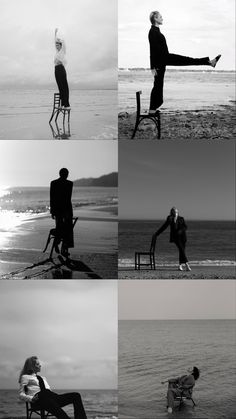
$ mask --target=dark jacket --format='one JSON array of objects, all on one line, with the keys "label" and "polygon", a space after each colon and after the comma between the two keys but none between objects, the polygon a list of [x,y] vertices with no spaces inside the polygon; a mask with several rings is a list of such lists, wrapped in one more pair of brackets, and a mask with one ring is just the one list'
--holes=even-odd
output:
[{"label": "dark jacket", "polygon": [[160,31],[159,27],[152,25],[148,35],[150,46],[150,65],[151,69],[158,68],[160,69],[165,67],[166,66],[167,58],[169,53],[165,37],[164,36]]},{"label": "dark jacket", "polygon": [[59,178],[57,179],[52,181],[50,187],[50,213],[54,216],[61,216],[65,215],[69,216],[73,216],[72,204],[71,199],[72,196],[73,182],[66,179]]},{"label": "dark jacket", "polygon": [[157,236],[161,234],[169,225],[170,227],[170,242],[174,242],[180,238],[184,242],[188,241],[187,240],[186,234],[187,226],[183,217],[179,216],[177,217],[176,224],[173,220],[173,217],[169,215],[166,220],[164,224],[157,230],[156,235]]}]

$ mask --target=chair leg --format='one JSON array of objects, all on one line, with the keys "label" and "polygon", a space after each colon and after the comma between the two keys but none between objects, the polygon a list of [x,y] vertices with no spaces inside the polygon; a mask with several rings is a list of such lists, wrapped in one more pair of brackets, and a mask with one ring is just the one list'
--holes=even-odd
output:
[{"label": "chair leg", "polygon": [[159,112],[158,117],[158,139],[161,139],[161,117]]},{"label": "chair leg", "polygon": [[60,111],[60,109],[58,109],[57,112],[55,120],[55,123],[57,121]]},{"label": "chair leg", "polygon": [[136,121],[135,126],[131,139],[134,139],[138,126],[140,122],[139,118],[137,118]]},{"label": "chair leg", "polygon": [[140,254],[138,254],[138,270],[140,270]]},{"label": "chair leg", "polygon": [[137,270],[137,254],[135,252],[135,270]]},{"label": "chair leg", "polygon": [[53,242],[51,249],[49,258],[52,259],[53,249],[54,251],[55,245],[56,237],[55,239],[54,237]]},{"label": "chair leg", "polygon": [[41,416],[41,419],[45,419],[45,412],[46,411],[42,410],[40,412]]},{"label": "chair leg", "polygon": [[46,251],[51,239],[50,232],[49,233],[48,238],[46,244],[45,249],[44,247],[43,253],[46,252]]},{"label": "chair leg", "polygon": [[54,116],[54,112],[55,114],[54,109],[53,107],[53,113],[52,111],[51,117],[49,121],[49,124],[51,122]]}]

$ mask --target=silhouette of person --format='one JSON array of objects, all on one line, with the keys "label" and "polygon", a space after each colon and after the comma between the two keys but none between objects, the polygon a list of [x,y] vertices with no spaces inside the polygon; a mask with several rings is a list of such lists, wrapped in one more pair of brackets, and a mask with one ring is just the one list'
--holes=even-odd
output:
[{"label": "silhouette of person", "polygon": [[50,212],[53,219],[55,219],[56,225],[56,231],[55,252],[60,253],[58,245],[62,240],[61,253],[64,257],[69,257],[68,249],[74,247],[73,226],[73,212],[71,199],[72,197],[73,182],[68,180],[67,179],[69,172],[67,168],[62,168],[59,172],[59,178],[51,182],[50,187]]},{"label": "silhouette of person", "polygon": [[173,206],[170,211],[170,215],[167,218],[164,224],[158,229],[154,235],[156,237],[160,235],[169,225],[170,227],[170,242],[175,243],[179,251],[179,270],[182,271],[184,270],[183,265],[185,265],[187,271],[191,271],[185,251],[186,244],[187,240],[186,229],[187,231],[187,226],[183,217],[179,216],[178,209]]},{"label": "silhouette of person", "polygon": [[195,58],[169,53],[165,37],[160,31],[159,26],[163,24],[163,19],[159,11],[153,11],[150,15],[150,20],[152,25],[148,35],[150,46],[150,65],[152,73],[154,77],[154,83],[150,98],[150,105],[149,114],[155,114],[156,110],[163,104],[163,94],[164,78],[166,66],[180,66],[201,65],[205,65],[215,67],[221,55],[220,55],[211,60],[207,57],[199,58]]}]

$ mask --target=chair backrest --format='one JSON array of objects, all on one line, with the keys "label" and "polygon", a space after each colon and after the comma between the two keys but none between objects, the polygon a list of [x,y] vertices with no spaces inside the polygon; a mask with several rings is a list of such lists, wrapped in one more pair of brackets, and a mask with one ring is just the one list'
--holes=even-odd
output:
[{"label": "chair backrest", "polygon": [[60,94],[58,93],[54,93],[54,106],[59,106],[60,104]]},{"label": "chair backrest", "polygon": [[137,91],[136,94],[137,111],[138,116],[139,115],[141,111],[141,99],[140,97],[142,93],[142,91]]},{"label": "chair backrest", "polygon": [[154,253],[155,252],[156,242],[156,236],[153,235],[152,238],[150,248],[150,253]]}]

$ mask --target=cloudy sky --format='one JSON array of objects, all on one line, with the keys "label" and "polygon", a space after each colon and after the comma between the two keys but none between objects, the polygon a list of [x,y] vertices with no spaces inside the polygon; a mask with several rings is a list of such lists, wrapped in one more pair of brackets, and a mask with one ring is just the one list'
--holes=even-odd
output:
[{"label": "cloudy sky", "polygon": [[42,369],[41,374],[46,377],[52,388],[57,389],[105,389],[116,388],[117,342],[117,281],[72,281],[52,281],[0,281],[0,388],[18,388],[17,381],[19,373],[26,358],[35,355],[39,357],[42,363]]},{"label": "cloudy sky", "polygon": [[115,87],[116,76],[115,71],[117,64],[117,0],[39,0],[0,0],[0,7],[1,11],[0,18],[0,85],[12,84],[21,85],[43,85],[54,82],[54,30],[57,26],[64,36],[67,48],[67,71],[71,85],[83,82],[108,88]]},{"label": "cloudy sky", "polygon": [[207,56],[213,57],[221,53],[222,57],[216,69],[221,69],[230,70],[235,68],[235,0],[188,0],[144,0],[119,0],[119,67],[149,67],[149,45],[147,36],[150,28],[149,13],[154,10],[159,10],[163,17],[164,21],[161,29],[167,40],[169,51],[173,53],[196,57]]},{"label": "cloudy sky", "polygon": [[190,280],[192,281],[180,280],[176,281],[170,280],[164,280],[134,281],[124,280],[118,282],[118,315],[120,320],[129,319],[141,319],[145,320],[152,319],[229,319],[235,319],[236,315],[236,303],[235,299],[236,285],[236,281],[232,280]]},{"label": "cloudy sky", "polygon": [[120,141],[119,146],[119,219],[165,219],[171,207],[176,206],[182,215],[188,219],[235,220],[235,141],[210,142],[205,140],[193,141],[176,140],[172,141],[141,141],[132,142],[128,141]]},{"label": "cloudy sky", "polygon": [[51,180],[58,177],[58,173],[61,167],[67,167],[70,173],[69,178],[73,180],[83,177],[97,177],[118,170],[117,141],[112,141],[102,140],[98,141],[94,140],[88,141],[70,141],[72,142],[62,141],[57,142],[49,141],[12,141],[0,141],[0,189],[5,186],[48,186]]}]

